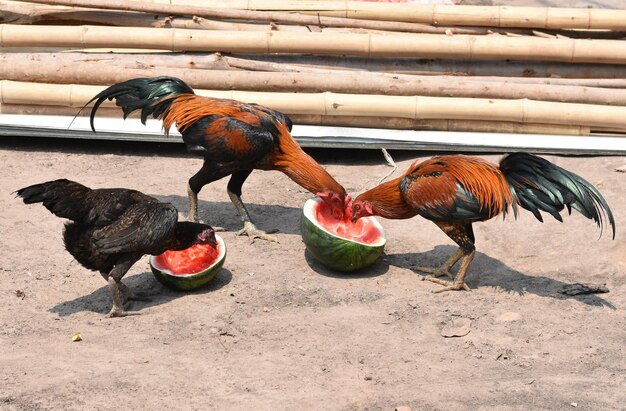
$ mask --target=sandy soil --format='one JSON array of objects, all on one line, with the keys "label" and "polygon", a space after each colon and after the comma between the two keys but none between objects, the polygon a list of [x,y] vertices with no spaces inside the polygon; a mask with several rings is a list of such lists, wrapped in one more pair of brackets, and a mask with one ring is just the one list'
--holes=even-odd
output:
[{"label": "sandy soil", "polygon": [[[244,199],[259,227],[279,229],[280,244],[250,241],[233,233],[241,225],[226,194],[226,181],[219,181],[201,192],[200,214],[212,224],[225,226],[228,255],[223,271],[208,288],[187,295],[162,288],[151,275],[146,258],[134,266],[124,280],[133,287],[155,293],[152,302],[130,304],[143,315],[119,319],[104,318],[112,303],[103,278],[82,268],[64,251],[61,239],[62,222],[39,205],[26,206],[9,193],[29,184],[67,176],[92,187],[132,187],[186,208],[186,179],[200,167],[200,160],[188,156],[181,146],[1,139],[0,144],[0,250],[2,257],[0,287],[0,410],[64,409],[279,409],[388,410],[404,405],[420,410],[481,409],[623,409],[626,405],[626,245],[623,232],[626,219],[626,174],[614,170],[626,164],[625,157],[577,158],[547,157],[598,185],[615,213],[619,231],[615,242],[605,235],[599,240],[594,224],[576,214],[562,224],[550,219],[541,224],[525,213],[520,220],[492,221],[475,226],[478,252],[467,279],[472,292],[431,293],[438,287],[410,270],[410,266],[440,264],[454,249],[450,241],[431,223],[424,220],[400,221],[382,220],[389,238],[386,254],[373,268],[353,275],[337,275],[308,258],[299,234],[300,208],[309,195],[278,172],[254,172],[244,187]],[[314,151],[314,155],[353,193],[372,186],[388,169],[379,152]],[[610,293],[571,297],[559,293],[564,286],[578,282],[606,284]],[[470,319],[471,331],[463,337],[444,338],[441,329],[458,319]],[[415,158],[429,153],[393,153],[402,170]],[[81,332],[82,342],[71,341],[73,332]]]}]

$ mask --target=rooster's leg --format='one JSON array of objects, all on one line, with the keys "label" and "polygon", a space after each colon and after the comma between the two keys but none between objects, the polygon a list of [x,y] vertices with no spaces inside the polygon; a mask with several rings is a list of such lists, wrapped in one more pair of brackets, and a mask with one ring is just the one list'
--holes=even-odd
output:
[{"label": "rooster's leg", "polygon": [[453,277],[450,270],[456,263],[465,254],[461,248],[458,248],[456,252],[440,267],[435,268],[427,267],[421,267],[417,266],[413,268],[413,271],[416,271],[430,274],[431,276],[436,277],[446,276],[452,279]]},{"label": "rooster's leg", "polygon": [[112,296],[113,302],[113,306],[111,310],[108,315],[110,317],[123,317],[131,315],[138,315],[141,313],[129,311],[125,311],[121,298],[119,284],[113,277],[109,277],[108,281]]},{"label": "rooster's leg", "polygon": [[[188,217],[189,221],[200,222],[198,214],[198,194],[204,186],[212,182],[220,179],[228,175],[223,172],[219,172],[213,169],[211,162],[205,159],[202,168],[194,175],[189,179],[187,188],[188,196],[189,210]],[[216,231],[225,231],[224,227],[214,227],[212,228]]]},{"label": "rooster's leg", "polygon": [[[257,229],[255,225],[252,222],[249,214],[241,198],[242,188],[243,183],[253,170],[243,170],[232,174],[227,187],[228,194],[242,220],[244,227],[236,234],[241,235],[247,235],[253,243],[255,238],[259,238],[268,241],[279,242],[277,238],[264,231]],[[270,232],[275,232],[278,230],[273,230]]]},{"label": "rooster's leg", "polygon": [[191,188],[191,184],[188,184],[188,189],[189,211],[189,220],[193,222],[199,222],[197,210],[198,208],[198,194],[199,190],[195,191]]},{"label": "rooster's leg", "polygon": [[449,263],[453,263],[447,268],[451,268],[459,259],[463,257],[462,263],[453,282],[442,280],[433,275],[425,277],[425,279],[446,287],[433,292],[439,292],[462,289],[469,291],[470,289],[464,281],[469,266],[475,255],[475,247],[474,245],[475,239],[471,223],[453,223],[435,222],[447,235],[459,245],[459,249],[441,268],[445,268]]},{"label": "rooster's leg", "polygon": [[108,315],[110,317],[123,317],[131,315],[138,315],[141,313],[129,311],[125,311],[120,293],[121,289],[128,288],[120,282],[122,278],[130,268],[139,258],[130,257],[116,264],[108,275],[108,279],[107,279],[112,296],[113,306]]}]

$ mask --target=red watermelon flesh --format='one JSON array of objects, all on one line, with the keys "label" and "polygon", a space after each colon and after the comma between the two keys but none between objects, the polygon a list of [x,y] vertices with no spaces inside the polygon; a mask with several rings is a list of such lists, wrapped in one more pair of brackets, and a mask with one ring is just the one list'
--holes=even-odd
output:
[{"label": "red watermelon flesh", "polygon": [[351,223],[351,215],[348,207],[345,211],[342,220],[333,215],[330,206],[324,202],[319,202],[315,211],[315,216],[317,223],[330,233],[342,238],[367,244],[371,244],[380,241],[380,232],[371,219],[365,218],[361,218],[355,223]]},{"label": "red watermelon flesh", "polygon": [[207,244],[198,244],[180,251],[175,251],[169,250],[160,255],[155,257],[156,263],[170,271],[174,275],[185,275],[194,274],[203,271],[212,265],[215,264],[221,253],[221,245],[219,244],[214,248]]}]

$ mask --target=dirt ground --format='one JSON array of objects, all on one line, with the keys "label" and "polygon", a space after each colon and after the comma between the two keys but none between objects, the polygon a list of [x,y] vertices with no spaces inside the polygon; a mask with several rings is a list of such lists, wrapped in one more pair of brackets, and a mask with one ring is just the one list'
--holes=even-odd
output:
[{"label": "dirt ground", "polygon": [[[66,177],[93,187],[129,187],[172,202],[186,213],[186,180],[200,167],[201,160],[187,155],[181,146],[46,140],[4,139],[0,141],[0,252],[2,257],[0,287],[0,410],[64,409],[245,409],[390,410],[403,404],[417,410],[486,409],[624,409],[626,405],[626,245],[623,232],[626,220],[626,174],[614,171],[626,164],[625,157],[585,158],[546,156],[598,185],[613,210],[619,230],[615,240],[600,234],[593,223],[577,215],[566,218],[563,224],[549,219],[542,225],[526,212],[519,220],[493,221],[475,225],[478,251],[467,280],[472,292],[431,293],[439,287],[411,271],[410,266],[440,264],[454,249],[450,240],[431,223],[417,218],[410,221],[381,220],[389,236],[385,255],[370,270],[346,276],[330,272],[307,257],[299,232],[300,206],[311,196],[278,172],[254,172],[244,187],[244,197],[259,228],[278,228],[280,243],[254,242],[233,234],[241,225],[227,196],[225,179],[205,188],[200,195],[200,215],[210,223],[224,226],[228,253],[224,269],[208,288],[188,294],[169,291],[154,280],[145,257],[131,269],[125,280],[132,287],[154,293],[153,302],[134,302],[128,306],[143,315],[119,319],[104,318],[112,303],[103,278],[79,266],[63,248],[61,234],[63,222],[39,205],[25,206],[10,193],[28,184]],[[351,192],[357,193],[375,184],[388,170],[379,151],[315,151],[311,152]],[[563,287],[577,282],[606,284],[610,293],[569,297],[560,293]],[[442,336],[442,329],[459,318],[471,320],[469,335],[449,338]],[[432,153],[394,152],[401,171],[416,157],[428,157]],[[81,333],[82,341],[72,342],[72,333]],[[486,157],[497,162],[501,155],[490,155]]]}]

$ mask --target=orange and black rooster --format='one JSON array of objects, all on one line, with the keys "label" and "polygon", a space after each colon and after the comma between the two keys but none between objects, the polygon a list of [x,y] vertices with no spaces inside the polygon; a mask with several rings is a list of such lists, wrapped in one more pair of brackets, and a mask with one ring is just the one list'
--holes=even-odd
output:
[{"label": "orange and black rooster", "polygon": [[346,200],[346,190],[329,175],[327,171],[302,150],[290,134],[292,123],[286,115],[259,105],[224,99],[208,98],[195,95],[193,90],[180,79],[172,77],[138,78],[113,85],[95,96],[88,104],[95,101],[91,114],[91,127],[95,131],[93,120],[98,107],[107,99],[114,99],[123,110],[125,119],[134,110],[141,110],[141,120],[144,124],[149,115],[161,119],[166,135],[172,125],[176,124],[189,152],[204,157],[204,165],[188,182],[189,218],[197,222],[197,196],[203,186],[231,174],[227,188],[228,194],[244,223],[244,227],[238,234],[247,234],[251,239],[258,238],[276,241],[273,237],[255,227],[241,199],[242,185],[253,169],[281,171],[302,187],[319,196],[331,206],[337,215],[343,216]]},{"label": "orange and black rooster", "polygon": [[[432,221],[461,247],[440,268],[415,267],[416,271],[429,273],[428,279],[446,287],[437,291],[469,289],[464,280],[468,268],[475,254],[473,223],[490,219],[500,214],[506,215],[510,206],[517,217],[518,205],[532,212],[539,221],[543,222],[540,211],[546,212],[562,222],[559,212],[566,208],[570,213],[572,208],[595,222],[603,230],[605,214],[615,235],[615,222],[609,206],[596,188],[582,178],[542,158],[526,153],[514,153],[503,158],[498,167],[478,157],[455,155],[435,157],[420,163],[414,162],[405,174],[359,195],[351,205],[352,222],[364,216],[375,215],[391,219],[406,219],[419,215]],[[449,270],[464,257],[453,283],[437,278],[445,275],[452,278]]]},{"label": "orange and black rooster", "polygon": [[109,284],[113,299],[113,307],[108,316],[119,317],[137,313],[124,311],[120,294],[120,290],[130,299],[143,299],[140,294],[132,292],[121,280],[130,268],[145,254],[158,255],[167,250],[182,250],[197,244],[207,244],[215,247],[216,241],[214,230],[208,225],[189,222],[178,222],[178,211],[172,204],[161,202],[154,198],[134,190],[120,188],[106,189],[91,189],[76,182],[65,179],[61,179],[28,186],[15,192],[26,204],[41,203],[51,212],[57,216],[71,220],[65,225],[63,236],[66,250],[85,268],[99,272]]}]

